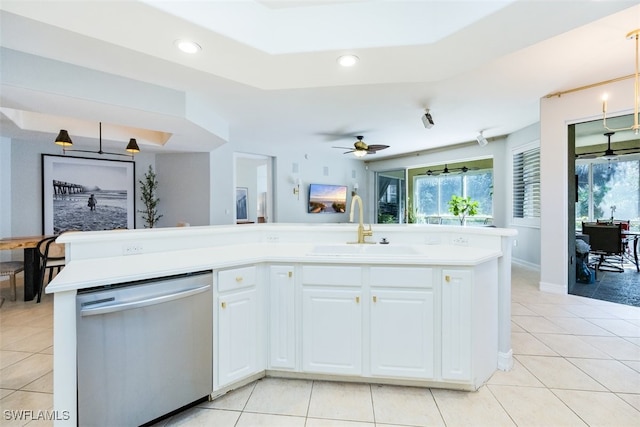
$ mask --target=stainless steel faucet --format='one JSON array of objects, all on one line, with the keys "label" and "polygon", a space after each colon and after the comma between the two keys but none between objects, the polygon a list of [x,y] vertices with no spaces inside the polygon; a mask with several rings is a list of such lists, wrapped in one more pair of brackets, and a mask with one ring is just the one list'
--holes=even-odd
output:
[{"label": "stainless steel faucet", "polygon": [[361,197],[358,195],[353,195],[352,200],[350,211],[349,221],[353,223],[354,208],[357,201],[359,208],[359,223],[357,231],[358,237],[356,242],[349,242],[352,243],[356,243],[360,244],[365,243],[371,243],[365,241],[365,237],[372,236],[372,231],[370,223],[368,230],[365,230],[363,222],[363,203]]}]

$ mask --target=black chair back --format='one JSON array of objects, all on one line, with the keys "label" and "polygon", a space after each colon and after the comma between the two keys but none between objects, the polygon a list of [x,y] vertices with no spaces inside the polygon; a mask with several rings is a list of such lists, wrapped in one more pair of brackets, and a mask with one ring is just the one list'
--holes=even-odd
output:
[{"label": "black chair back", "polygon": [[606,255],[618,255],[622,254],[622,237],[621,224],[613,225],[583,223],[582,229],[582,233],[589,236],[589,242],[592,253],[598,253]]}]

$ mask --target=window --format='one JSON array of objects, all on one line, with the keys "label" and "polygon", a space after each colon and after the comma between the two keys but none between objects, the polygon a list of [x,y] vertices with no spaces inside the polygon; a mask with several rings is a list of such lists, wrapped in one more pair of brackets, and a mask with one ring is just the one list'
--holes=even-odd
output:
[{"label": "window", "polygon": [[378,193],[377,202],[377,223],[400,223],[404,222],[404,216],[405,172],[404,170],[396,170],[381,172],[376,174],[377,193]]},{"label": "window", "polygon": [[632,230],[638,230],[640,223],[640,160],[633,159],[625,160],[607,162],[609,161],[595,160],[579,161],[576,165],[576,174],[578,178],[578,198],[575,211],[576,221],[576,229],[580,229],[582,221],[591,221],[614,218],[624,220],[630,220]]},{"label": "window", "polygon": [[513,154],[513,218],[540,218],[540,148],[536,147],[519,152]]},{"label": "window", "polygon": [[483,222],[492,215],[492,170],[469,171],[463,174],[444,174],[437,176],[428,176],[422,175],[414,177],[414,187],[415,211],[416,215],[415,222],[420,223],[428,223],[428,217],[442,217],[445,224],[459,224],[458,220],[448,211],[448,202],[453,194],[478,200],[480,206],[476,217],[469,218],[469,222]]}]

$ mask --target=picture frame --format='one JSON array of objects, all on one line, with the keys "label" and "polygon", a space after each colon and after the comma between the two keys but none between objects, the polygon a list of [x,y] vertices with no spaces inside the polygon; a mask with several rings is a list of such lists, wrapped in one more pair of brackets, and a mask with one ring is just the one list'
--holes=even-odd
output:
[{"label": "picture frame", "polygon": [[236,221],[240,222],[249,220],[248,215],[248,205],[247,201],[248,197],[248,188],[244,187],[236,187]]},{"label": "picture frame", "polygon": [[135,161],[99,159],[58,155],[41,154],[42,174],[42,218],[44,235],[55,235],[68,230],[89,231],[135,228]]}]

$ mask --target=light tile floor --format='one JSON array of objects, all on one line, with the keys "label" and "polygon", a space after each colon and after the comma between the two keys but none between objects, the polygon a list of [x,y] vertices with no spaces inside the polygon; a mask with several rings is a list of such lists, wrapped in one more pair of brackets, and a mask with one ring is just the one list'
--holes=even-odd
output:
[{"label": "light tile floor", "polygon": [[[184,411],[157,425],[164,426],[188,426],[243,427],[250,426],[299,427],[448,426],[595,426],[640,427],[640,308],[622,305],[571,295],[555,295],[538,291],[539,272],[513,267],[512,344],[515,356],[514,368],[509,372],[496,372],[486,385],[474,393],[435,389],[266,378],[229,393],[221,398]],[[52,409],[52,331],[51,327],[52,297],[47,295],[42,304],[6,301],[0,310],[0,425],[49,425],[41,421],[23,423],[7,419],[5,410],[25,409],[34,411]],[[6,280],[2,285],[2,295],[8,297],[8,284]]]}]

